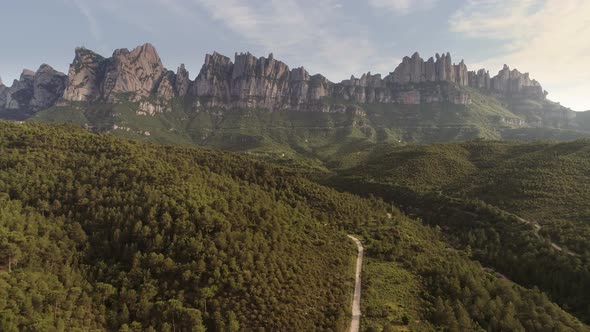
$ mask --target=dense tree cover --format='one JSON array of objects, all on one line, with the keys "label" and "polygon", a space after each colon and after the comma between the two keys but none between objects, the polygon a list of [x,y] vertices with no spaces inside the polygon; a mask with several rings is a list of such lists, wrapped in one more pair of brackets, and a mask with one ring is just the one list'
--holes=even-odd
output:
[{"label": "dense tree cover", "polygon": [[[314,208],[299,194],[307,190],[288,174],[243,158],[218,152],[148,145],[117,139],[109,135],[93,135],[73,128],[2,124],[0,132],[0,192],[7,194],[10,204],[23,206],[36,214],[12,221],[2,231],[2,246],[8,246],[13,258],[3,257],[2,274],[26,300],[13,296],[3,297],[2,319],[10,329],[23,329],[39,320],[25,312],[34,311],[43,319],[43,324],[73,329],[77,326],[97,327],[112,330],[200,331],[205,329],[224,331],[247,329],[288,330],[341,330],[349,321],[349,295],[352,288],[351,257],[354,253],[354,245],[329,223],[355,224],[371,208],[356,198],[356,206],[333,199],[330,211]],[[50,229],[38,235],[18,230],[30,218]],[[26,290],[25,283],[47,284],[38,291],[43,299]],[[34,274],[48,264],[52,267],[47,274]],[[61,294],[57,301],[43,292]],[[32,254],[30,263],[22,258],[26,253]],[[45,255],[50,253],[55,262],[45,260]],[[74,307],[82,313],[71,313]],[[337,195],[329,191],[325,195]]]},{"label": "dense tree cover", "polygon": [[[416,192],[435,193],[457,198],[462,202],[460,209],[473,210],[473,205],[483,204],[492,210],[497,207],[508,212],[505,217],[516,214],[514,221],[525,221],[534,226],[535,233],[528,232],[524,236],[529,240],[509,241],[508,229],[495,231],[509,243],[520,243],[522,248],[527,248],[529,243],[543,243],[547,238],[570,254],[559,258],[561,268],[559,272],[551,270],[552,264],[547,265],[548,258],[557,254],[554,249],[546,256],[541,249],[529,253],[519,252],[520,248],[511,249],[510,255],[500,255],[492,260],[506,271],[510,271],[512,277],[527,285],[536,285],[548,291],[552,297],[590,322],[590,301],[583,298],[578,287],[585,283],[588,277],[583,277],[590,269],[590,175],[590,139],[582,139],[574,141],[557,143],[546,141],[528,143],[500,141],[474,141],[461,143],[398,147],[384,144],[373,150],[362,165],[340,172],[343,177],[359,177],[367,181],[392,185],[397,188],[404,187]],[[484,242],[497,242],[492,230],[482,231],[485,235],[475,233],[463,240],[473,246],[475,241],[478,247],[485,246],[490,256],[492,245]],[[453,210],[443,214],[438,208],[429,209],[431,202],[416,203],[424,207],[423,212],[431,211],[432,217],[441,225],[451,221]],[[389,195],[391,200],[400,202],[405,199],[399,195]],[[523,262],[520,256],[524,256],[528,259]],[[414,204],[406,199],[406,205]],[[438,204],[449,204],[440,200]],[[493,211],[491,215],[502,215]]]},{"label": "dense tree cover", "polygon": [[521,143],[517,142],[475,141],[453,144],[437,144],[425,146],[414,146],[396,147],[392,145],[382,145],[374,149],[361,165],[340,173],[345,176],[359,176],[379,182],[408,187],[418,191],[440,191],[450,196],[468,199],[476,198],[542,225],[541,233],[581,255],[590,256],[590,245],[587,240],[590,235],[590,164],[590,140],[582,139],[576,141],[560,143],[548,142]]},{"label": "dense tree cover", "polygon": [[81,256],[78,250],[86,246],[86,236],[79,223],[66,223],[65,218],[44,217],[33,209],[23,207],[19,202],[9,200],[6,194],[0,194],[0,330],[9,332],[22,330],[37,331],[67,330],[78,331],[98,329],[104,324],[103,307],[98,306],[100,293],[93,292],[93,288],[84,277],[79,265]]},{"label": "dense tree cover", "polygon": [[[368,275],[366,281],[369,297],[362,300],[370,305],[365,307],[365,315],[368,315],[365,327],[369,330],[387,330],[394,331],[408,322],[412,330],[421,331],[435,330],[450,331],[589,331],[588,327],[584,325],[552,303],[545,294],[536,289],[526,289],[492,273],[478,264],[473,262],[465,252],[452,249],[440,241],[441,231],[404,218],[396,218],[394,225],[364,227],[361,233],[366,240],[367,254],[370,260],[377,259],[388,263],[391,269],[403,269],[410,272],[423,287],[421,302],[413,305],[421,306],[420,315],[415,316],[416,312],[406,310],[406,314],[393,321],[385,319],[393,309],[385,303],[373,303],[370,293],[372,285],[380,275]],[[419,325],[418,321],[423,317],[427,318],[433,326]],[[400,284],[395,287],[400,288],[406,285]],[[388,291],[379,288],[378,292]]]},{"label": "dense tree cover", "polygon": [[375,195],[400,204],[407,213],[422,218],[425,223],[439,228],[455,247],[465,250],[484,265],[495,269],[519,284],[529,287],[538,287],[547,293],[565,309],[586,321],[590,320],[590,303],[587,296],[590,292],[590,263],[583,257],[554,249],[549,242],[538,236],[534,226],[525,223],[520,219],[497,208],[477,200],[467,200],[451,198],[439,193],[419,193],[407,188],[384,184],[367,182],[361,179],[349,178],[343,179],[332,179],[332,185],[342,188],[354,188],[354,192],[366,195]]},{"label": "dense tree cover", "polygon": [[363,330],[391,331],[401,326],[421,331],[517,330],[539,326],[557,331],[584,331],[588,329],[536,291],[527,290],[491,275],[466,256],[446,247],[439,232],[410,219],[378,199],[364,199],[317,185],[292,172],[223,152],[143,144],[106,135],[93,135],[71,127],[0,123],[0,244],[3,250],[0,259],[0,322],[2,330],[16,330],[223,331],[254,330],[343,331],[348,324],[355,249],[344,232],[358,233],[365,241],[368,259],[415,277],[415,289],[407,293],[409,307],[390,317],[391,307],[369,297],[384,290],[374,288],[383,275],[369,271],[363,288],[368,296]]}]

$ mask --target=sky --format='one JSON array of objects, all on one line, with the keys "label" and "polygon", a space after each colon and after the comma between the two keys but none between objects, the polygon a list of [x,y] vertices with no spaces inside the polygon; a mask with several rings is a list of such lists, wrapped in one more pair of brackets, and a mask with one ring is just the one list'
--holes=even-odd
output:
[{"label": "sky", "polygon": [[549,98],[577,111],[590,110],[590,0],[169,0],[20,0],[4,2],[0,16],[3,32],[0,53],[0,76],[6,85],[19,76],[24,68],[35,70],[44,62],[65,73],[73,59],[75,46],[83,46],[109,57],[116,48],[133,48],[146,42],[154,44],[167,69],[175,70],[183,62],[193,78],[197,75],[206,54],[215,51],[233,57],[234,53],[248,51],[257,56],[266,56],[272,52],[275,58],[293,67],[304,66],[311,74],[320,73],[335,82],[370,71],[386,75],[394,70],[404,56],[411,56],[416,50],[426,59],[436,53],[451,52],[456,63],[464,59],[471,71],[486,67],[494,75],[506,64],[523,72],[530,72],[532,78],[537,79],[549,93]]}]

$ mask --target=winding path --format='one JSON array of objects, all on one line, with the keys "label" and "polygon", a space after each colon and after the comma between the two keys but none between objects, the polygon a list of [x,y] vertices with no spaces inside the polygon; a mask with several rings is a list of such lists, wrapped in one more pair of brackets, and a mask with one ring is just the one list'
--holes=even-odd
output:
[{"label": "winding path", "polygon": [[542,226],[536,222],[534,221],[527,220],[515,214],[505,211],[504,212],[516,218],[520,222],[530,225],[533,227],[535,236],[539,239],[542,239],[548,241],[548,242],[552,248],[560,252],[567,253],[565,254],[572,256],[577,257],[580,255],[560,246],[552,241],[551,239],[541,236],[539,232],[541,230]]},{"label": "winding path", "polygon": [[355,281],[355,285],[352,306],[352,319],[350,328],[349,332],[357,332],[359,331],[361,315],[360,303],[361,297],[361,276],[362,262],[364,253],[364,249],[360,241],[354,236],[348,235],[355,243],[357,245],[358,253],[356,264]]}]

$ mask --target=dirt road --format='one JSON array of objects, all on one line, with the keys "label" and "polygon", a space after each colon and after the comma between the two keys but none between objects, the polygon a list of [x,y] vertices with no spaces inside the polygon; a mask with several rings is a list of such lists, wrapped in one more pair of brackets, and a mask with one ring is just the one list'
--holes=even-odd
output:
[{"label": "dirt road", "polygon": [[361,276],[362,262],[364,253],[364,249],[360,241],[356,238],[354,236],[348,235],[355,243],[357,245],[358,253],[356,265],[355,280],[355,285],[353,297],[352,308],[352,319],[350,328],[349,332],[357,332],[359,331],[361,315],[360,300],[361,302]]}]

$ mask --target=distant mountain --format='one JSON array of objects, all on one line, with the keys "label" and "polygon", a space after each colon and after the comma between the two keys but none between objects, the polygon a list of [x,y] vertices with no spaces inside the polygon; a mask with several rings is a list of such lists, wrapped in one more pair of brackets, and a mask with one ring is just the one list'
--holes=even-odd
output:
[{"label": "distant mountain", "polygon": [[[316,150],[319,146],[312,143],[319,134],[324,145],[326,139],[340,142],[343,135],[373,143],[382,141],[421,142],[449,141],[476,138],[533,138],[539,132],[530,128],[546,128],[550,137],[561,137],[561,130],[586,130],[590,128],[576,119],[576,112],[546,99],[547,92],[528,74],[506,66],[493,77],[486,69],[470,71],[465,63],[454,64],[449,53],[423,60],[418,53],[406,58],[386,77],[367,73],[335,84],[320,74],[310,75],[303,67],[291,69],[272,55],[258,58],[248,53],[236,53],[233,60],[218,53],[208,54],[198,76],[193,82],[183,64],[175,72],[165,69],[155,48],[149,43],[130,50],[118,49],[108,58],[84,48],[77,48],[67,76],[44,64],[36,73],[27,70],[11,87],[0,86],[0,117],[21,120],[32,116],[39,121],[76,122],[98,131],[125,131],[124,135],[142,137],[149,133],[149,139],[171,143],[203,144],[246,150],[256,147],[282,145],[293,151]],[[277,138],[277,129],[281,129],[281,137]],[[325,133],[316,133],[320,127]]]},{"label": "distant mountain", "polygon": [[[458,90],[450,88],[443,89],[435,84],[434,88],[415,86],[421,83],[453,83],[458,86],[477,87],[500,96],[527,96],[537,99],[544,99],[545,93],[538,82],[529,78],[529,74],[523,74],[506,66],[494,77],[490,77],[489,71],[482,69],[476,72],[468,70],[464,62],[453,64],[450,54],[436,55],[436,61],[432,56],[426,63],[417,52],[411,57],[405,57],[400,65],[382,80],[381,75],[363,74],[361,78],[352,77],[339,83],[332,83],[320,74],[312,76],[302,67],[290,70],[286,64],[274,59],[273,55],[257,58],[249,53],[235,54],[234,63],[228,57],[215,53],[206,56],[204,65],[195,81],[191,81],[182,64],[175,73],[164,68],[156,50],[151,44],[145,44],[130,51],[126,49],[117,49],[109,59],[84,48],[77,48],[68,75],[67,88],[59,85],[51,91],[53,96],[52,101],[62,97],[64,101],[102,101],[115,102],[128,99],[139,101],[151,97],[163,101],[176,97],[207,97],[212,100],[201,106],[250,107],[265,107],[273,110],[290,108],[329,111],[325,108],[313,109],[313,104],[326,97],[341,98],[362,104],[367,103],[415,104],[424,103],[449,102],[456,104],[470,104],[469,96]],[[2,94],[8,97],[27,86],[32,91],[39,87],[25,83],[36,74],[26,71],[13,89]],[[63,79],[63,74],[54,71],[44,64],[40,69],[43,78],[54,76]],[[3,103],[3,107],[11,110],[30,106],[24,101],[18,104],[7,102]],[[44,104],[31,106],[48,106]]]}]

